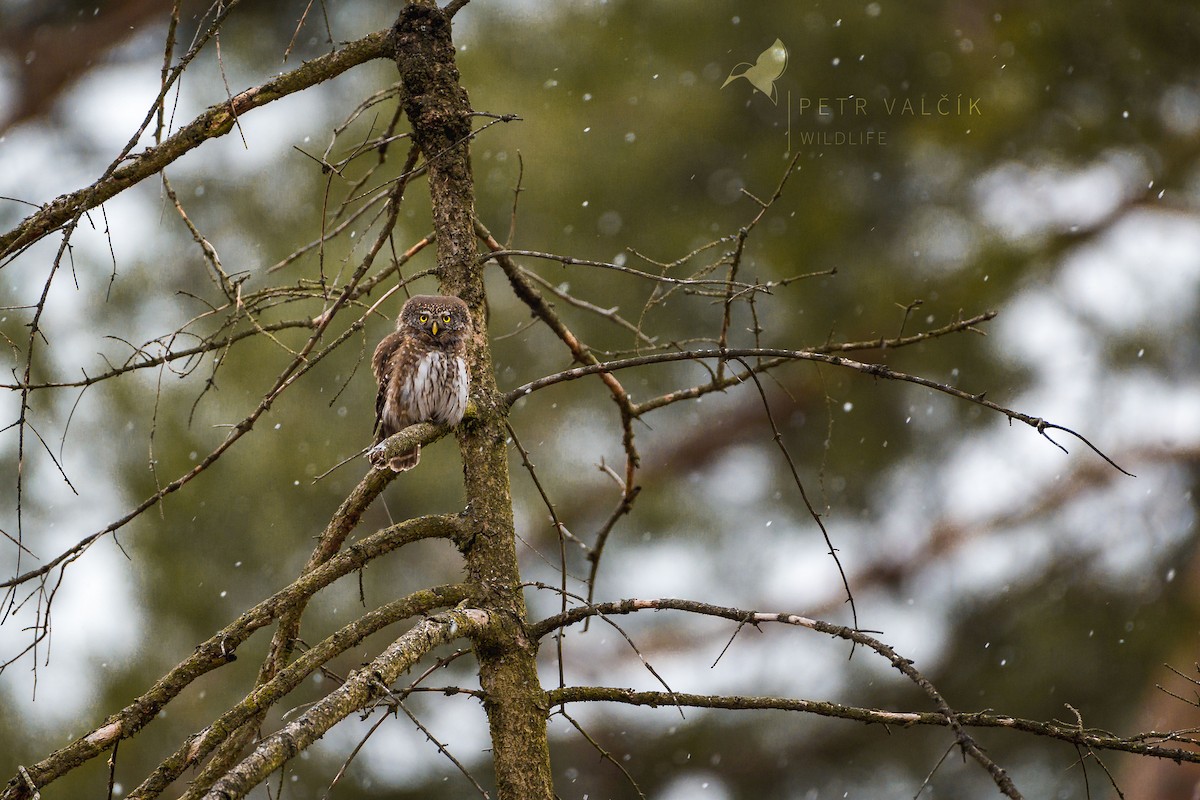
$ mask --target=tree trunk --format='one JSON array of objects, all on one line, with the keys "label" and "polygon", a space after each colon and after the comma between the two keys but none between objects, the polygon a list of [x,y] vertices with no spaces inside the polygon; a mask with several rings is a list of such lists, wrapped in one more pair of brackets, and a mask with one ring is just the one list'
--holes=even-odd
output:
[{"label": "tree trunk", "polygon": [[491,623],[482,635],[473,637],[490,729],[498,793],[501,800],[554,800],[546,728],[548,704],[536,671],[537,646],[525,630],[526,613],[516,556],[503,404],[495,383],[487,333],[486,298],[474,231],[474,195],[468,148],[472,112],[455,63],[450,20],[433,2],[413,2],[403,8],[394,28],[396,60],[404,89],[404,110],[412,127],[414,139],[426,159],[442,291],[461,297],[471,309],[475,331],[470,360],[471,396],[478,410],[458,430],[473,541],[464,550],[468,575],[475,594],[471,604],[489,612]]}]

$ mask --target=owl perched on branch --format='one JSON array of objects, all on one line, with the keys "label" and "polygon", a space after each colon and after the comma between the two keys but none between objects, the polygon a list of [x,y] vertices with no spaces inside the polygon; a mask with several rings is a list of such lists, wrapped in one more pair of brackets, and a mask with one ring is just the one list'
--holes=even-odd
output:
[{"label": "owl perched on branch", "polygon": [[[455,296],[418,295],[410,298],[404,305],[397,320],[397,329],[380,342],[373,355],[372,366],[379,387],[376,403],[375,448],[367,454],[376,467],[383,467],[378,445],[388,437],[408,426],[422,421],[455,425],[463,419],[468,397],[468,373],[464,357],[472,325],[467,305]],[[419,462],[420,446],[387,460],[388,467],[397,472],[412,469]]]}]

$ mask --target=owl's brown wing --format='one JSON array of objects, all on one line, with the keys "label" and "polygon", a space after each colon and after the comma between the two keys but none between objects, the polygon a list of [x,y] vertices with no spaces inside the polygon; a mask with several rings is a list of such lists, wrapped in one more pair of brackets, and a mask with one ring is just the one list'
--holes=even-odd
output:
[{"label": "owl's brown wing", "polygon": [[397,360],[393,357],[404,342],[404,335],[398,331],[386,336],[378,345],[372,359],[372,368],[378,385],[378,389],[375,408],[374,432],[379,440],[386,437],[380,435],[385,405],[391,382],[391,373]]}]

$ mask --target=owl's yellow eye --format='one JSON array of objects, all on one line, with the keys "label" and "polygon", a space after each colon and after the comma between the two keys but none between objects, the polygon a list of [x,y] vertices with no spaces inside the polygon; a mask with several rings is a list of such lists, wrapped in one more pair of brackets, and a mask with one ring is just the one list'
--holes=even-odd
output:
[{"label": "owl's yellow eye", "polygon": [[448,324],[451,320],[451,315],[447,313],[442,315],[442,321],[444,324]]},{"label": "owl's yellow eye", "polygon": [[419,317],[419,323],[424,324],[428,322],[429,318],[427,314],[421,314]]}]

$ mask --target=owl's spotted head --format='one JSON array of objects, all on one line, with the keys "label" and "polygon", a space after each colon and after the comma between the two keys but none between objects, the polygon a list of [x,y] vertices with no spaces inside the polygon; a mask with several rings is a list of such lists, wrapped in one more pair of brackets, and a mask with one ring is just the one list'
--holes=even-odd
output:
[{"label": "owl's spotted head", "polygon": [[402,308],[398,322],[398,329],[423,333],[430,341],[447,346],[462,341],[471,329],[471,321],[467,306],[461,299],[452,296],[434,295],[417,295],[409,299]]}]

